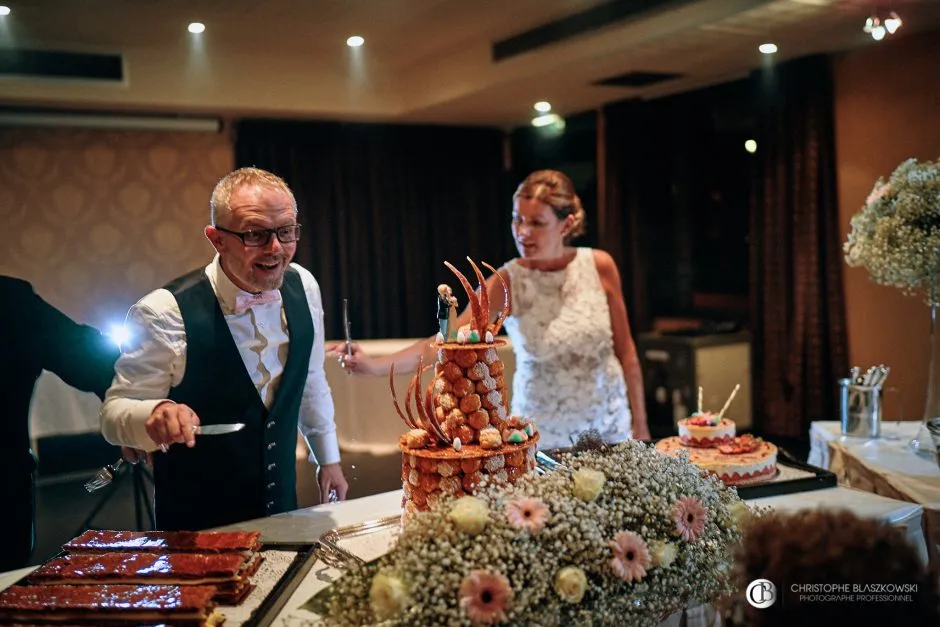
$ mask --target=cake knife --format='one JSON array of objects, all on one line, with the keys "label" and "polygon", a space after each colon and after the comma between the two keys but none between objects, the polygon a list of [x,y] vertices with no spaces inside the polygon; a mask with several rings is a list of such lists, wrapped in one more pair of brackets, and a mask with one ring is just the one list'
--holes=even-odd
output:
[{"label": "cake knife", "polygon": [[231,423],[229,424],[223,424],[203,425],[193,426],[193,433],[200,435],[219,435],[233,433],[242,430],[246,425],[243,423]]}]

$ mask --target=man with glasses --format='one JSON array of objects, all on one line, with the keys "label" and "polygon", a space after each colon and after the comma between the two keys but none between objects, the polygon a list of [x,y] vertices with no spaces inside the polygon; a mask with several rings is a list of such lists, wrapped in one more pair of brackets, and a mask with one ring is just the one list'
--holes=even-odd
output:
[{"label": "man with glasses", "polygon": [[[115,366],[116,375],[101,412],[102,435],[110,442],[153,452],[156,522],[159,529],[204,529],[296,509],[295,445],[299,427],[318,469],[321,502],[345,498],[348,485],[340,467],[332,400],[324,369],[323,309],[318,283],[306,269],[291,263],[301,232],[294,195],[282,179],[258,168],[241,168],[224,177],[213,191],[205,234],[217,253],[212,262],[143,297],[128,313],[127,324],[132,338]],[[198,435],[196,426],[245,423],[240,431],[219,435]]]}]

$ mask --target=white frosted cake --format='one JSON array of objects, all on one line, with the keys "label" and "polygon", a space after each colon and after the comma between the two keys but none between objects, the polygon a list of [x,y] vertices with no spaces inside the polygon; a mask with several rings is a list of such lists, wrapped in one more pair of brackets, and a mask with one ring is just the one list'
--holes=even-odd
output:
[{"label": "white frosted cake", "polygon": [[727,485],[744,485],[763,481],[773,477],[776,473],[777,446],[751,435],[736,436],[730,443],[711,448],[693,447],[684,446],[679,437],[673,437],[662,440],[656,444],[656,449],[662,453],[675,456],[681,451],[688,451],[690,462],[704,470],[716,475]]},{"label": "white frosted cake", "polygon": [[678,434],[683,445],[691,447],[699,447],[708,448],[732,442],[736,434],[735,423],[731,420],[710,412],[697,412],[691,416],[678,422]]},{"label": "white frosted cake", "polygon": [[679,435],[661,440],[655,445],[658,452],[676,457],[682,450],[688,453],[690,462],[708,472],[716,475],[727,485],[741,485],[765,481],[776,475],[777,446],[750,435],[736,436],[736,424],[724,416],[741,385],[737,385],[718,414],[702,410],[702,387],[699,388],[698,411],[686,419],[680,420],[677,425]]}]

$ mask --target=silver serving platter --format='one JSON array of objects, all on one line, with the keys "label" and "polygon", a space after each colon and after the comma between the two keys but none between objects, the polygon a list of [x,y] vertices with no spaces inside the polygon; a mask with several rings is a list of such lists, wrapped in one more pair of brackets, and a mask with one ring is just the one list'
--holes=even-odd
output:
[{"label": "silver serving platter", "polygon": [[362,565],[380,556],[386,552],[392,541],[396,538],[401,526],[401,516],[392,516],[384,518],[333,529],[320,536],[319,541],[320,549],[319,554],[321,559],[329,565],[341,569],[354,565]]}]

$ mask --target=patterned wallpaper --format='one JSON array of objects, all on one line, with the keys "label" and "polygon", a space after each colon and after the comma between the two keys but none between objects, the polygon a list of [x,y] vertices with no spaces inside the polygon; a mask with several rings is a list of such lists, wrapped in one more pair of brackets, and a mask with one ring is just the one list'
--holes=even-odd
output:
[{"label": "patterned wallpaper", "polygon": [[108,324],[123,321],[127,308],[145,293],[212,258],[212,250],[202,231],[208,219],[208,199],[215,182],[233,168],[233,142],[227,135],[205,133],[18,128],[0,128],[0,273],[29,280],[41,296],[77,320],[107,329]]}]

